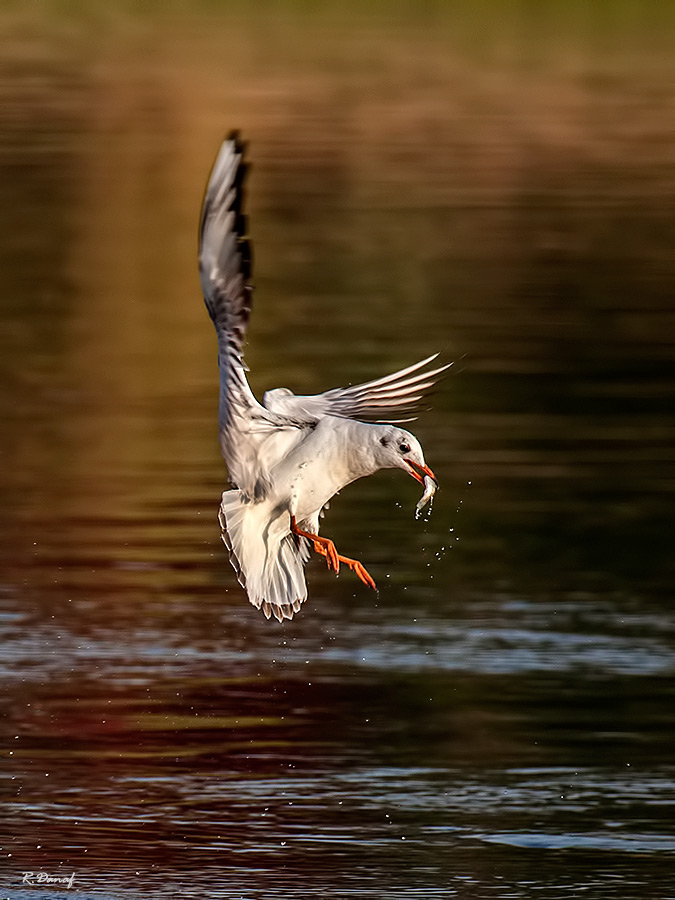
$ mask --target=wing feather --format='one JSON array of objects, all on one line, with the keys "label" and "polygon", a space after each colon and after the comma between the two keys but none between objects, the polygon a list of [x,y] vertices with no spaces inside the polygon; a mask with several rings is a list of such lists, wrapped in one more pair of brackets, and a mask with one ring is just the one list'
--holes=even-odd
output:
[{"label": "wing feather", "polygon": [[410,419],[391,418],[391,413],[395,411],[406,414],[415,412],[416,406],[436,383],[441,375],[451,367],[452,363],[430,369],[423,369],[437,359],[439,354],[434,354],[426,359],[391,374],[363,384],[329,390],[321,394],[304,396],[296,395],[285,389],[268,392],[263,399],[266,408],[270,411],[281,415],[304,417],[315,421],[328,415],[374,422],[391,422],[410,421]]},{"label": "wing feather", "polygon": [[243,348],[252,306],[251,262],[252,258],[246,218],[243,213],[244,185],[248,167],[244,159],[245,149],[236,132],[232,132],[222,144],[209,178],[202,209],[199,232],[199,267],[201,284],[206,306],[217,332],[220,381],[219,412],[220,443],[232,484],[251,496],[260,494],[270,468],[298,437],[298,428],[302,425],[268,410],[257,401],[248,384],[243,356]]}]

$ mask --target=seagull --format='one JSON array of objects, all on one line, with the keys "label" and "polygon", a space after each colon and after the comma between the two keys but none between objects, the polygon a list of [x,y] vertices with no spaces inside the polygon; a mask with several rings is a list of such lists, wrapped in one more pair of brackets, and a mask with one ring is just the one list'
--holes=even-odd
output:
[{"label": "seagull", "polygon": [[234,131],[222,143],[206,188],[199,227],[199,271],[204,300],[217,334],[220,384],[219,403],[219,440],[232,488],[223,493],[218,515],[223,540],[240,583],[254,607],[280,621],[292,619],[308,596],[304,568],[313,551],[325,558],[329,570],[350,569],[366,585],[376,590],[375,582],[361,562],[338,553],[334,543],[319,533],[319,520],[335,494],[354,481],[384,468],[400,468],[425,486],[424,500],[438,485],[417,438],[399,426],[412,420],[389,417],[410,412],[449,365],[430,368],[438,354],[374,381],[309,396],[297,395],[285,387],[266,391],[261,405],[249,387],[242,351],[252,306],[251,255],[246,218],[242,211],[247,170],[246,146]]}]

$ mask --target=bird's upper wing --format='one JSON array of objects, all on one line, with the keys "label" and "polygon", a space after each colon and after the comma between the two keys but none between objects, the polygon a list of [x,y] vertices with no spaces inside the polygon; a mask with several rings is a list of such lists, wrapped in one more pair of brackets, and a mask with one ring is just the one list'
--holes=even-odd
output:
[{"label": "bird's upper wing", "polygon": [[243,346],[252,304],[251,255],[246,219],[242,212],[243,186],[247,168],[244,158],[245,147],[233,132],[223,143],[213,167],[204,198],[199,231],[199,266],[201,285],[206,305],[217,332],[220,376],[219,421],[221,447],[232,483],[251,496],[258,496],[263,489],[269,470],[300,436],[301,425],[293,416],[279,415],[261,405],[254,396],[246,379]]},{"label": "bird's upper wing", "polygon": [[387,376],[363,384],[333,389],[318,395],[298,396],[285,389],[267,392],[263,399],[266,409],[272,413],[316,421],[324,416],[328,415],[374,422],[397,422],[410,421],[410,418],[391,418],[400,415],[409,416],[427,391],[435,384],[441,374],[450,367],[452,363],[430,369],[426,368],[438,358],[437,353],[421,361]]}]

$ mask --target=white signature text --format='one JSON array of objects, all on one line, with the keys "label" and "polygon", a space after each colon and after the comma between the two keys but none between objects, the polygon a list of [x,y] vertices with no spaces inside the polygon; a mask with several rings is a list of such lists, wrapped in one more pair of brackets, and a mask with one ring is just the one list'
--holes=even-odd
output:
[{"label": "white signature text", "polygon": [[75,872],[68,876],[61,876],[51,875],[43,871],[37,872],[25,871],[23,875],[22,883],[30,885],[60,884],[72,889],[75,877]]}]

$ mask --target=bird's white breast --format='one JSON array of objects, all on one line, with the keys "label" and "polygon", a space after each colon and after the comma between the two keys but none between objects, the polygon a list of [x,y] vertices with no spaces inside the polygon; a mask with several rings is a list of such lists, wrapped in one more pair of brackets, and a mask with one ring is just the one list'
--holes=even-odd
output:
[{"label": "bird's white breast", "polygon": [[305,438],[279,465],[273,474],[273,482],[276,494],[281,494],[287,487],[289,507],[298,520],[313,517],[341,489],[356,479],[376,470],[364,451],[362,429],[369,428],[360,423],[334,417],[326,417],[318,422],[316,426]]}]

